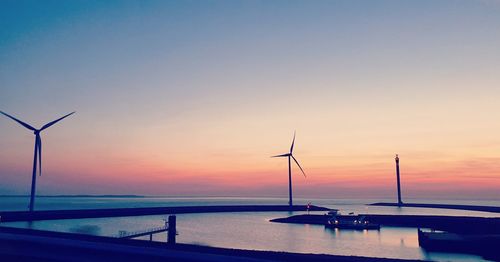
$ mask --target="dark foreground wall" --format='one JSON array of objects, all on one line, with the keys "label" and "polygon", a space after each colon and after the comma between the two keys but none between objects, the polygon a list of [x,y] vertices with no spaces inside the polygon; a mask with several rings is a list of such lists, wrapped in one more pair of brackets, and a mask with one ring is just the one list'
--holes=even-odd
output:
[{"label": "dark foreground wall", "polygon": [[[28,221],[43,220],[67,219],[90,218],[115,217],[152,215],[171,214],[194,213],[227,212],[259,212],[282,211],[307,211],[306,205],[294,205],[292,208],[287,205],[240,205],[236,206],[191,206],[169,207],[130,208],[100,209],[65,210],[35,211],[31,212],[27,211],[0,212],[0,222]],[[329,209],[316,206],[310,206],[310,211],[325,211]]]},{"label": "dark foreground wall", "polygon": [[288,253],[284,252],[262,251],[243,250],[197,246],[184,244],[168,245],[164,243],[135,240],[128,240],[76,234],[13,228],[0,228],[0,261],[80,261],[118,261],[122,262],[133,261],[222,261],[248,262],[269,261],[301,261],[322,262],[331,261],[350,262],[359,261],[363,262],[380,261],[410,261],[406,260],[345,256]]}]

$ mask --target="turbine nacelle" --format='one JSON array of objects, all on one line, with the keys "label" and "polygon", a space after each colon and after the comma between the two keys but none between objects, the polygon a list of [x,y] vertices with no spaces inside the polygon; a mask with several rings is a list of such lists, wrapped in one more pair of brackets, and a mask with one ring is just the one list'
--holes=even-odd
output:
[{"label": "turbine nacelle", "polygon": [[272,158],[279,157],[288,157],[292,155],[290,153],[286,153],[286,154],[279,155],[271,156]]},{"label": "turbine nacelle", "polygon": [[303,174],[306,178],[306,175],[304,171],[297,160],[293,155],[294,144],[295,142],[296,133],[294,130],[294,133],[292,143],[290,148],[290,152],[288,153],[283,154],[279,155],[271,156],[271,158],[282,157],[287,157],[292,158]]}]

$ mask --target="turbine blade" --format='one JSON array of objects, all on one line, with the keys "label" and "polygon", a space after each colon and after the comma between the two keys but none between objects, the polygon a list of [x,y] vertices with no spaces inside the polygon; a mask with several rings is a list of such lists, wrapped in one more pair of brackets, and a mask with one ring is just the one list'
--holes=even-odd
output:
[{"label": "turbine blade", "polygon": [[294,146],[295,139],[296,133],[294,130],[294,134],[290,150],[290,154],[292,154]]},{"label": "turbine blade", "polygon": [[271,156],[272,158],[277,157],[287,157],[291,155],[288,153],[286,154],[279,155]]},{"label": "turbine blade", "polygon": [[39,164],[39,176],[41,176],[42,172],[42,143],[40,135],[37,135],[38,154]]},{"label": "turbine blade", "polygon": [[304,171],[297,160],[295,158],[292,154],[291,156],[299,168],[302,172],[304,176],[305,178],[306,176],[306,175]]},{"label": "turbine blade", "polygon": [[41,131],[51,126],[65,118],[75,113],[76,112],[71,112],[73,113],[70,113],[58,119],[48,123],[41,128],[40,131]]},{"label": "turbine blade", "polygon": [[1,113],[6,116],[17,122],[26,128],[31,130],[35,131],[36,129],[28,124],[23,122],[20,120],[12,116],[7,114],[7,113],[0,111],[0,113]]}]

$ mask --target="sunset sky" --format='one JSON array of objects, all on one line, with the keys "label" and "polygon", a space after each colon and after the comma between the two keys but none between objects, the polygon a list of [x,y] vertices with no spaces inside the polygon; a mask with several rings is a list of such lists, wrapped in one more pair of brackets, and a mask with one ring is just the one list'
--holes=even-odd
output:
[{"label": "sunset sky", "polygon": [[[293,175],[295,197],[370,198],[396,198],[394,155],[398,153],[401,159],[403,197],[441,199],[500,199],[500,0],[403,1],[357,1],[18,1],[2,0],[0,4],[0,109],[38,127],[72,111],[78,113],[43,131],[43,175],[37,182],[37,195],[82,194],[128,194],[186,196],[288,196],[287,160],[269,157],[287,152],[295,129],[297,137],[294,153],[308,175],[305,179],[296,168]],[[0,194],[29,194],[33,156],[34,134],[8,118],[0,116]]]}]

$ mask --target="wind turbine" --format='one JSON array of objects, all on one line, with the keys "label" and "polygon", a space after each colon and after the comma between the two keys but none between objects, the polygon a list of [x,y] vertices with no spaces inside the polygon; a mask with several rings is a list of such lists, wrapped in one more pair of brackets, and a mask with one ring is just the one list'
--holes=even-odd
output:
[{"label": "wind turbine", "polygon": [[287,157],[288,159],[289,187],[289,206],[291,207],[293,206],[292,195],[292,191],[291,166],[291,159],[293,159],[305,177],[306,177],[306,175],[299,163],[293,155],[294,144],[295,140],[295,131],[294,134],[292,142],[289,153],[273,156],[271,157]]},{"label": "wind turbine", "polygon": [[35,193],[36,186],[36,182],[37,160],[39,167],[39,174],[41,177],[41,167],[42,167],[41,163],[42,143],[41,139],[40,132],[55,124],[65,118],[75,113],[75,112],[70,113],[60,118],[46,124],[39,129],[37,129],[6,113],[0,111],[0,113],[8,117],[17,122],[26,128],[33,131],[35,136],[34,158],[33,165],[32,181],[31,188],[31,192],[29,210],[33,211],[34,207]]}]

